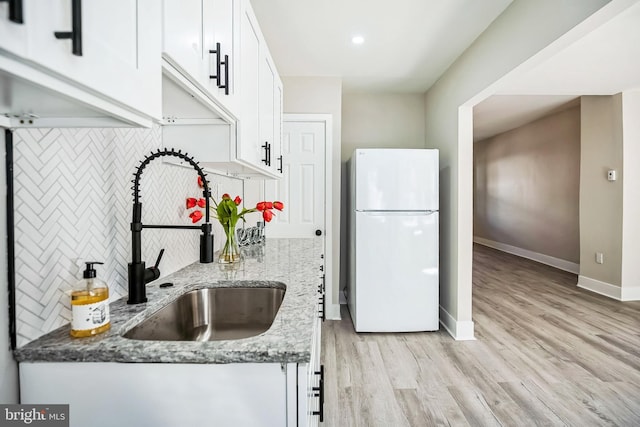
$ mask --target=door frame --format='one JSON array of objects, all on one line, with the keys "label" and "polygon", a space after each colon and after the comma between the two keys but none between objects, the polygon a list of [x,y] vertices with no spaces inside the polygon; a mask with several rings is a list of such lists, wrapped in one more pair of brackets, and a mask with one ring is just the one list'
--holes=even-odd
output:
[{"label": "door frame", "polygon": [[286,122],[319,122],[324,124],[325,130],[325,142],[324,147],[325,157],[324,161],[325,175],[324,206],[325,206],[324,217],[324,256],[325,290],[325,316],[329,319],[340,319],[340,308],[339,304],[334,304],[333,299],[334,293],[333,279],[334,265],[339,265],[339,263],[334,263],[333,250],[333,215],[332,192],[332,177],[333,167],[332,163],[333,143],[332,137],[333,127],[333,119],[332,114],[297,114],[285,113],[283,116],[283,124]]}]

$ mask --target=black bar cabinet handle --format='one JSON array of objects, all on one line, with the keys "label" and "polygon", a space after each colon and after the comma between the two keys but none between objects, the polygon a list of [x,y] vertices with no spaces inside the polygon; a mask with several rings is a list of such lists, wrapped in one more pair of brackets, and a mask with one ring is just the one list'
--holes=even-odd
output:
[{"label": "black bar cabinet handle", "polygon": [[271,166],[271,143],[267,143],[267,147],[268,161],[267,166]]},{"label": "black bar cabinet handle", "polygon": [[24,23],[23,18],[23,9],[22,0],[0,0],[0,2],[7,2],[9,7],[9,20],[15,23],[22,24]]},{"label": "black bar cabinet handle", "polygon": [[209,50],[210,55],[211,54],[215,54],[216,56],[216,74],[214,75],[209,75],[210,79],[216,79],[216,86],[220,88],[221,72],[221,48],[220,43],[216,43],[216,49],[214,50]]},{"label": "black bar cabinet handle", "polygon": [[81,0],[71,0],[72,4],[72,31],[68,32],[54,32],[55,37],[58,39],[72,39],[72,53],[77,56],[83,56],[82,47],[82,23],[81,4]]},{"label": "black bar cabinet handle", "polygon": [[268,144],[269,143],[265,141],[264,145],[263,145],[260,147],[264,149],[264,153],[265,157],[262,161],[265,165],[269,166]]},{"label": "black bar cabinet handle", "polygon": [[281,173],[283,173],[283,157],[281,154],[278,158],[279,162],[279,166],[277,170]]},{"label": "black bar cabinet handle", "polygon": [[228,55],[224,55],[224,60],[221,65],[224,65],[224,85],[219,85],[219,89],[220,88],[225,90],[225,95],[229,95],[229,57]]}]

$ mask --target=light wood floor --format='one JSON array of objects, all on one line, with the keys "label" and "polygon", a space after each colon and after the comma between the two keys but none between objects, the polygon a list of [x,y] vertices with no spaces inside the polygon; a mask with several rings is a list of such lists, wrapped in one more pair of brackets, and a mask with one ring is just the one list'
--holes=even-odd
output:
[{"label": "light wood floor", "polygon": [[326,373],[325,426],[383,427],[452,425],[457,426],[521,426],[550,425],[591,426],[640,426],[640,302],[618,302],[577,288],[574,275],[481,246],[474,245],[473,307],[476,341],[455,342],[446,332],[399,334],[356,334],[346,309],[342,321],[326,321],[323,325],[323,361]]}]

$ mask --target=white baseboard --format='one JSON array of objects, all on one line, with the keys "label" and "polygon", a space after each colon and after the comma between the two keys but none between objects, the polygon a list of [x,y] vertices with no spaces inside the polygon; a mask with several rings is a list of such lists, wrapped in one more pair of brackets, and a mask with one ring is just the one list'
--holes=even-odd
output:
[{"label": "white baseboard", "polygon": [[325,318],[328,320],[341,320],[340,308],[340,304],[327,304],[325,308]]},{"label": "white baseboard", "polygon": [[440,323],[455,340],[475,340],[474,333],[474,321],[458,321],[451,316],[441,305],[439,308]]},{"label": "white baseboard", "polygon": [[605,282],[601,281],[581,275],[578,275],[578,282],[577,286],[583,289],[588,290],[613,299],[620,300],[622,296],[621,287]]},{"label": "white baseboard", "polygon": [[621,301],[636,301],[640,300],[640,287],[637,286],[633,287],[621,287],[595,279],[580,275],[578,278],[578,287],[614,299]]},{"label": "white baseboard", "polygon": [[524,249],[506,244],[475,236],[472,240],[476,243],[518,256],[525,258],[575,274],[579,274],[579,264],[578,264],[561,259]]},{"label": "white baseboard", "polygon": [[639,301],[640,299],[640,286],[635,286],[637,287],[623,287],[622,290],[621,300],[624,301]]}]

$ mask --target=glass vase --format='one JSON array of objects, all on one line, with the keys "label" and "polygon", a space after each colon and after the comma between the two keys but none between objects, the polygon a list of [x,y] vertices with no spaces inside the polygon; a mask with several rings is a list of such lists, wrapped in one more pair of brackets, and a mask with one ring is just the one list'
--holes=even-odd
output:
[{"label": "glass vase", "polygon": [[241,254],[240,249],[237,242],[235,230],[235,226],[223,225],[224,233],[225,231],[226,240],[224,245],[220,251],[218,259],[218,262],[222,264],[230,264],[235,263],[241,261]]}]

